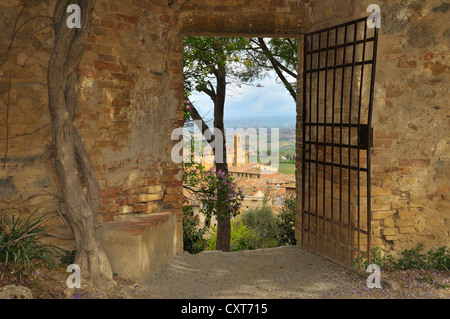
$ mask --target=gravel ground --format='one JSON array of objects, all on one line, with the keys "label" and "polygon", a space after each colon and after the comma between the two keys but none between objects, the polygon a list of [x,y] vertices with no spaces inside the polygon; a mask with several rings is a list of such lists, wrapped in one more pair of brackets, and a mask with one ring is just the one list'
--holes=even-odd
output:
[{"label": "gravel ground", "polygon": [[319,299],[325,298],[354,299],[384,298],[405,299],[427,298],[438,299],[450,299],[450,281],[448,272],[401,271],[381,273],[382,289],[369,289],[366,282],[368,274],[364,277],[314,254],[307,252],[296,246],[276,248],[234,252],[206,251],[196,255],[185,253],[174,258],[171,262],[145,282],[140,283],[120,282],[117,288],[120,297],[138,299],[206,299],[210,298],[243,299],[277,299],[292,298],[306,299],[310,298]]}]

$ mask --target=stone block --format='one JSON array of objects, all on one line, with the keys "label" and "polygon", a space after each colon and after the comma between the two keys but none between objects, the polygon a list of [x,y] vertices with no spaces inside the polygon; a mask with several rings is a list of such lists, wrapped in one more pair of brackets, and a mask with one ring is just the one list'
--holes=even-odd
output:
[{"label": "stone block", "polygon": [[139,213],[146,212],[148,208],[148,205],[146,204],[137,204],[132,207],[132,212],[135,213]]},{"label": "stone block", "polygon": [[416,168],[429,166],[430,164],[430,160],[428,159],[411,159],[407,158],[409,159],[399,159],[399,165],[402,167],[416,167]]},{"label": "stone block", "polygon": [[403,234],[410,234],[415,233],[415,228],[413,227],[400,227],[399,230],[400,233]]},{"label": "stone block", "polygon": [[160,185],[157,185],[153,186],[148,186],[146,190],[147,193],[150,194],[157,194],[161,192],[162,192],[162,187]]},{"label": "stone block", "polygon": [[397,241],[398,239],[398,237],[396,236],[385,236],[385,240],[390,241]]},{"label": "stone block", "polygon": [[158,193],[154,194],[141,194],[135,195],[129,198],[128,201],[129,204],[133,204],[144,203],[154,201],[161,200],[163,197],[162,193]]},{"label": "stone block", "polygon": [[415,225],[415,221],[414,218],[399,218],[395,221],[395,225],[398,227],[404,227],[413,226]]},{"label": "stone block", "polygon": [[7,285],[7,286],[0,288],[0,299],[33,299],[32,291],[28,288],[23,286],[13,285]]},{"label": "stone block", "polygon": [[122,206],[121,209],[121,213],[124,214],[128,214],[133,212],[133,207],[131,206]]},{"label": "stone block", "polygon": [[163,199],[163,194],[161,193],[157,193],[153,194],[145,194],[139,195],[139,198],[141,202],[147,202],[161,200]]},{"label": "stone block", "polygon": [[389,216],[389,217],[384,219],[383,222],[383,227],[386,228],[390,228],[395,227],[395,221],[393,217],[394,216]]},{"label": "stone block", "polygon": [[399,208],[398,211],[398,216],[401,218],[406,218],[415,216],[419,215],[419,213],[417,209],[413,208]]},{"label": "stone block", "polygon": [[176,216],[174,212],[162,212],[143,216],[133,215],[118,217],[117,221],[101,225],[101,241],[112,268],[113,272],[124,278],[135,280],[146,280],[153,274],[160,269],[176,255],[177,251],[177,229]]},{"label": "stone block", "polygon": [[399,230],[397,229],[399,228],[384,228],[383,230],[382,228],[382,232],[384,236],[393,236],[398,235]]},{"label": "stone block", "polygon": [[372,213],[372,219],[376,220],[379,219],[384,219],[393,215],[396,214],[396,211],[392,210],[388,210],[386,211],[376,211]]}]

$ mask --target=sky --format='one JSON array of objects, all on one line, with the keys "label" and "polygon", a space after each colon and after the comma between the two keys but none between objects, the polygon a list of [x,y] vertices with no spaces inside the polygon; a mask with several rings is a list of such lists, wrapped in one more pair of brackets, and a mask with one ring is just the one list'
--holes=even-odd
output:
[{"label": "sky", "polygon": [[[245,118],[257,116],[271,117],[276,116],[295,116],[296,112],[295,103],[292,97],[281,82],[276,80],[276,76],[273,71],[270,75],[257,82],[263,87],[244,85],[239,88],[228,86],[224,115],[225,119]],[[194,93],[190,99],[199,111],[201,115],[207,114],[206,118],[213,119],[213,104],[209,96],[203,93]]]}]

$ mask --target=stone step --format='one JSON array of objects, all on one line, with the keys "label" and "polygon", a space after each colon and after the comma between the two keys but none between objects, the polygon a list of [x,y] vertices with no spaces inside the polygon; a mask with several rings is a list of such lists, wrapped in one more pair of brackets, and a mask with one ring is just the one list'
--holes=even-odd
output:
[{"label": "stone step", "polygon": [[175,256],[177,249],[176,213],[171,211],[163,211],[163,212],[148,214],[132,214],[119,216],[115,221],[100,225],[101,231],[101,239],[105,252],[109,259],[113,272],[124,278],[138,280],[143,280],[147,279],[154,273],[159,270]]}]

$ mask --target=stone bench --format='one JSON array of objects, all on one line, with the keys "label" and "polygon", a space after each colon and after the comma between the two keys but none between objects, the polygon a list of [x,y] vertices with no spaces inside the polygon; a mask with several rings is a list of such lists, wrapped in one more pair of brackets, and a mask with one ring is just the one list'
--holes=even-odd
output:
[{"label": "stone bench", "polygon": [[164,211],[159,213],[145,214],[134,214],[118,216],[115,221],[100,225],[101,231],[101,239],[105,252],[109,259],[113,272],[119,276],[128,279],[143,280],[147,279],[171,260],[175,256],[177,249],[176,213],[170,211]]}]

